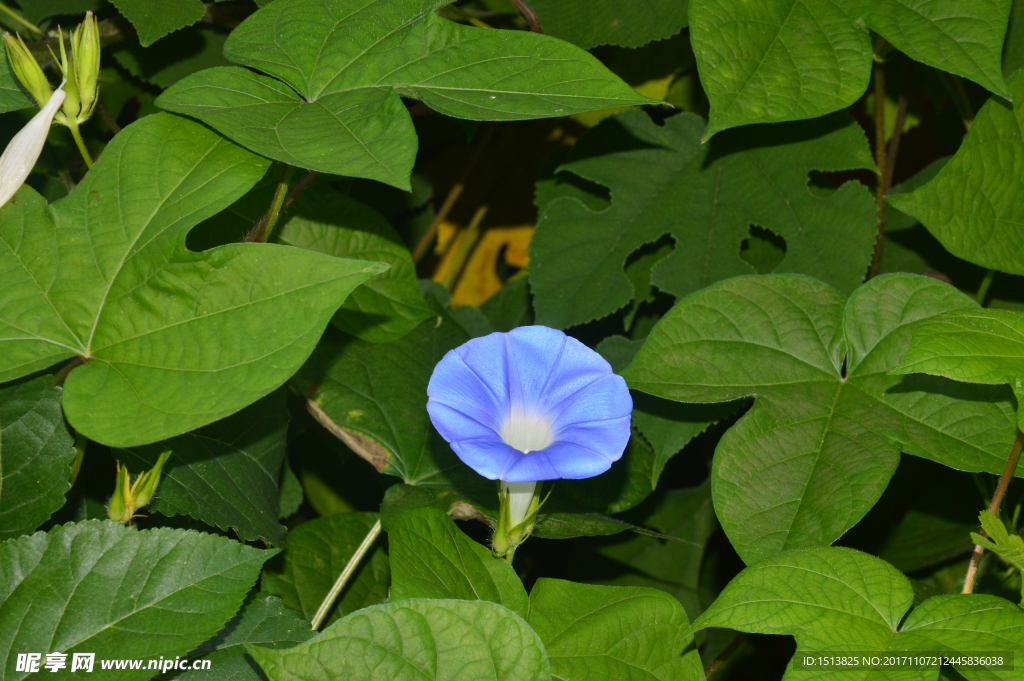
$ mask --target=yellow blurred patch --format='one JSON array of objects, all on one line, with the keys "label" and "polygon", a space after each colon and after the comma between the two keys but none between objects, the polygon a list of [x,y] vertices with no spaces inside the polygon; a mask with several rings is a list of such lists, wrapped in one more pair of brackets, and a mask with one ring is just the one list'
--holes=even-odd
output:
[{"label": "yellow blurred patch", "polygon": [[[451,306],[468,305],[479,306],[500,289],[503,285],[497,274],[500,257],[506,265],[517,268],[524,268],[529,264],[528,247],[534,229],[531,224],[511,226],[491,226],[484,229],[461,269],[452,292]],[[436,281],[443,282],[456,254],[460,249],[453,239],[465,238],[466,230],[450,221],[440,223],[435,253],[441,258],[432,277]]]}]

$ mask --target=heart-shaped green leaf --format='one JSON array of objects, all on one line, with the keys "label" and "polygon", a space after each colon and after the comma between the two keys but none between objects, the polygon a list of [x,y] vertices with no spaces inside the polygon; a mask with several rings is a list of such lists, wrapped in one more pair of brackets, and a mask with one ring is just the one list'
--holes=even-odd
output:
[{"label": "heart-shaped green leaf", "polygon": [[735,131],[704,145],[699,142],[704,120],[684,112],[657,126],[644,112],[627,111],[604,122],[583,138],[559,170],[609,188],[612,203],[605,208],[592,209],[573,196],[568,182],[556,194],[549,190],[530,248],[530,281],[539,323],[562,329],[603,317],[648,294],[634,289],[624,265],[639,248],[670,234],[675,247],[651,269],[650,284],[679,298],[725,278],[756,271],[740,257],[741,243],[749,237],[752,223],[784,237],[787,251],[777,271],[810,274],[850,294],[860,283],[868,266],[877,232],[876,206],[865,187],[851,182],[830,193],[813,192],[808,185],[809,172],[873,168],[863,131],[846,113],[807,123]]},{"label": "heart-shaped green leaf", "polygon": [[[18,652],[62,652],[68,655],[68,669],[74,652],[95,653],[97,673],[100,659],[150,658],[182,656],[219,631],[236,612],[258,576],[261,565],[275,552],[255,549],[230,539],[197,532],[164,528],[141,531],[114,522],[91,520],[0,543],[0,630],[8,633],[0,642],[0,659],[5,660],[4,678],[25,678],[14,670]],[[144,681],[154,674],[144,669],[101,672],[109,678]]]},{"label": "heart-shaped green leaf", "polygon": [[[800,668],[801,655],[808,652],[874,654],[902,652],[923,652],[976,655],[987,653],[1012,653],[1017,660],[1024,652],[1024,613],[1009,601],[989,595],[943,595],[930,598],[906,615],[915,596],[910,581],[889,564],[872,556],[845,548],[821,548],[786,552],[747,568],[732,580],[707,611],[692,624],[691,632],[714,626],[749,632],[793,635],[798,648],[786,672],[785,681],[812,679],[820,681],[844,681],[850,679],[853,670]],[[977,667],[954,665],[968,680],[1016,678],[1012,671],[985,671]],[[930,681],[937,678],[937,668],[899,671],[907,681]]]},{"label": "heart-shaped green leaf", "polygon": [[64,504],[65,494],[70,488],[69,480],[75,450],[72,438],[66,427],[60,405],[61,388],[54,386],[53,376],[44,375],[32,380],[10,384],[0,389],[0,540],[12,538],[36,529]]},{"label": "heart-shaped green leaf", "polygon": [[162,108],[197,117],[257,153],[301,167],[337,174],[374,179],[407,189],[417,146],[415,131],[400,97],[415,97],[442,114],[474,120],[514,120],[565,115],[593,109],[655,102],[639,95],[584,50],[549,37],[521,31],[488,30],[460,25],[433,14],[449,0],[275,0],[235,28],[225,45],[225,55],[230,61],[263,73],[239,67],[212,68],[178,82],[157,100]]},{"label": "heart-shaped green leaf", "polygon": [[134,26],[142,46],[147,46],[171,32],[196,23],[204,16],[205,8],[201,0],[163,0],[158,5],[146,0],[110,0],[114,5]]},{"label": "heart-shaped green leaf", "polygon": [[71,425],[89,438],[112,446],[133,446],[168,438],[234,413],[280,386],[305,361],[332,315],[354,287],[386,266],[370,262],[344,260],[293,248],[263,244],[234,244],[195,254],[183,247],[188,228],[231,204],[264,175],[268,163],[188,119],[164,114],[144,117],[117,135],[72,194],[48,207],[40,195],[26,186],[0,211],[0,268],[6,275],[0,297],[0,381],[13,379],[77,355],[88,362],[72,370],[65,383],[63,405]]},{"label": "heart-shaped green leaf", "polygon": [[905,354],[915,328],[921,321],[950,310],[977,308],[974,302],[951,286],[930,278],[903,274],[875,277],[845,301],[839,291],[797,274],[740,277],[712,286],[681,301],[659,322],[624,375],[632,388],[683,402],[722,402],[756,394],[754,407],[722,437],[714,457],[712,487],[718,517],[738,553],[749,564],[788,549],[830,544],[862,518],[878,499],[896,468],[901,450],[962,470],[1000,472],[1015,435],[1010,392],[1005,389],[965,385],[927,377],[904,378],[887,375]]},{"label": "heart-shaped green leaf", "polygon": [[727,128],[751,123],[786,121],[817,117],[851,105],[865,92],[871,70],[872,52],[869,29],[915,60],[969,78],[1007,100],[1012,96],[1002,78],[1001,55],[1012,0],[832,0],[763,0],[754,4],[743,0],[691,0],[689,17],[691,37],[701,79],[711,104],[710,120],[703,139]]},{"label": "heart-shaped green leaf", "polygon": [[537,635],[522,618],[503,606],[485,601],[413,599],[370,607],[345,617],[308,642],[287,650],[271,650],[250,645],[249,651],[272,681],[312,678],[370,681],[405,678],[430,681],[551,681],[551,670],[544,647]]}]

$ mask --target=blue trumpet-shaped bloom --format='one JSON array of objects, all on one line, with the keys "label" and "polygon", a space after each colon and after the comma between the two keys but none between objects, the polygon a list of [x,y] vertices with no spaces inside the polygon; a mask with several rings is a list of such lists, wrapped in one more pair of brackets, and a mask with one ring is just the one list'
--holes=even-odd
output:
[{"label": "blue trumpet-shaped bloom", "polygon": [[486,478],[515,482],[589,478],[605,471],[621,457],[630,435],[631,398],[625,382],[599,354],[558,330],[538,325],[476,338],[447,353],[434,369],[428,387],[428,411],[433,423],[462,461]]}]

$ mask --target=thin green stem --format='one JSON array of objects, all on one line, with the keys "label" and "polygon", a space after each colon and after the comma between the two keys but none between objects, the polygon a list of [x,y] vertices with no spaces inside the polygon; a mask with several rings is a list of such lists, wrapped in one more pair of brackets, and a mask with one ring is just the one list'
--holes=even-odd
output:
[{"label": "thin green stem", "polygon": [[68,126],[76,144],[88,169],[93,166],[93,159],[88,150],[80,133],[79,127],[78,128],[77,124]]},{"label": "thin green stem", "polygon": [[245,237],[243,241],[250,243],[266,243],[279,218],[281,210],[288,192],[290,181],[295,169],[293,166],[287,165],[279,182],[270,206],[264,215]]},{"label": "thin green stem", "polygon": [[[1012,479],[1017,467],[1024,442],[1024,431],[1018,430],[1014,444],[998,483],[988,510],[992,515],[998,515],[999,509],[1009,484]],[[969,564],[962,592],[964,594],[969,594],[973,592],[979,564],[984,551],[982,546],[976,545]],[[982,531],[982,536],[988,536]]]},{"label": "thin green stem", "polygon": [[32,31],[41,37],[44,35],[43,31],[35,25],[24,18],[5,4],[0,1],[0,11],[12,18],[16,22]]},{"label": "thin green stem", "polygon": [[982,281],[976,296],[976,300],[980,307],[984,307],[988,292],[994,279],[995,271],[990,268],[986,273],[984,278]]},{"label": "thin green stem", "polygon": [[347,582],[381,531],[381,524],[379,518],[369,531],[337,579],[315,614],[311,622],[312,630],[316,631],[319,627]]}]

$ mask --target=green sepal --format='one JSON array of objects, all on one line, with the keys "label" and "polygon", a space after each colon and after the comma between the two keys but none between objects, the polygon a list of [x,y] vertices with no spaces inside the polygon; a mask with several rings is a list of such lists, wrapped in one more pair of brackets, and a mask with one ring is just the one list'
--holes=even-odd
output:
[{"label": "green sepal", "polygon": [[500,479],[497,483],[499,502],[498,522],[492,538],[492,552],[497,557],[504,557],[510,564],[513,560],[515,549],[529,537],[534,529],[539,511],[550,495],[553,486],[549,487],[547,494],[541,499],[543,483],[539,481],[536,487],[525,517],[523,521],[513,527],[510,514],[510,493],[502,491]]}]

